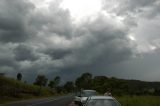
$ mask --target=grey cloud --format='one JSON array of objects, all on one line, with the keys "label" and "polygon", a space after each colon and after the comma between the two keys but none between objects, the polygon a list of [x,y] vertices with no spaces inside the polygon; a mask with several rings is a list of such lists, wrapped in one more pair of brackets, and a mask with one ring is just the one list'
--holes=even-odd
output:
[{"label": "grey cloud", "polygon": [[54,49],[47,49],[45,52],[45,54],[48,54],[51,58],[52,56],[53,61],[55,59],[62,59],[66,56],[70,54],[71,54],[71,50],[67,50],[59,49],[58,50]]},{"label": "grey cloud", "polygon": [[0,42],[0,51],[1,49],[0,56],[0,63],[1,65],[0,66],[16,66],[16,62],[14,62],[13,49],[14,49],[16,45],[15,45],[11,43],[7,43],[5,44]]},{"label": "grey cloud", "polygon": [[158,14],[159,16],[160,6],[159,0],[131,0],[129,1],[125,4],[129,4],[125,6],[127,7],[123,9],[125,10],[121,10],[124,11],[132,12],[140,16],[141,17],[143,17],[151,19],[157,16]]},{"label": "grey cloud", "polygon": [[[132,56],[133,51],[132,50],[133,48],[130,43],[129,39],[127,39],[127,31],[119,28],[113,25],[109,24],[108,25],[108,20],[101,16],[102,17],[98,17],[95,21],[90,23],[86,23],[83,25],[79,27],[79,29],[78,33],[76,32],[74,33],[81,35],[77,35],[77,39],[79,37],[80,40],[76,42],[72,45],[75,45],[70,55],[65,58],[66,65],[68,64],[79,67],[79,66],[83,66],[90,65],[91,67],[96,65],[98,68],[98,65],[102,64],[106,66],[110,64],[112,64],[126,60],[130,59]],[[80,29],[83,28],[82,30]],[[85,28],[86,30],[83,29]]]},{"label": "grey cloud", "polygon": [[[138,13],[138,10],[144,7],[154,6],[152,5],[158,0],[122,0],[123,2],[121,3],[124,3],[122,9],[124,6],[125,10],[129,11],[127,10],[132,11],[136,12],[137,11]],[[127,5],[124,5],[125,4]]]},{"label": "grey cloud", "polygon": [[32,14],[32,15],[29,21],[29,25],[34,29],[39,32],[36,33],[38,33],[42,32],[45,36],[54,36],[58,35],[59,36],[63,36],[67,38],[71,38],[72,36],[72,29],[73,31],[72,26],[71,19],[69,11],[65,10],[62,9],[57,6],[56,6],[53,8],[52,4],[49,9],[49,11],[45,11],[44,9],[44,11],[38,10]]},{"label": "grey cloud", "polygon": [[153,4],[158,0],[117,0],[113,3],[115,3],[119,6],[117,8],[113,8],[120,14],[123,13],[128,14],[129,12],[140,13],[138,12],[143,12],[143,8],[148,8],[155,5]]},{"label": "grey cloud", "polygon": [[[119,27],[115,26],[115,23],[111,23],[105,16],[101,16],[96,19],[96,20],[92,21],[88,21],[88,23],[84,23],[80,26],[75,28],[74,30],[72,39],[68,39],[68,42],[70,42],[70,46],[66,48],[67,47],[62,47],[65,45],[60,45],[56,47],[54,46],[56,45],[45,45],[45,48],[37,48],[40,50],[37,50],[40,57],[35,61],[30,61],[31,66],[24,68],[22,66],[22,69],[28,72],[37,70],[35,71],[38,73],[44,73],[49,75],[51,73],[62,73],[66,74],[69,72],[66,70],[74,70],[75,74],[76,73],[86,72],[85,71],[81,71],[87,69],[90,70],[94,68],[97,69],[102,66],[107,66],[127,60],[131,58],[133,54],[132,48],[133,50],[133,48],[130,44],[130,40],[126,37],[128,33],[126,29],[124,28]],[[24,63],[24,67],[25,65],[27,63]],[[16,55],[19,57],[21,56]],[[17,51],[16,48],[15,51]],[[24,53],[19,53],[22,54]],[[73,71],[68,71],[71,72]]]},{"label": "grey cloud", "polygon": [[0,3],[0,40],[3,42],[20,42],[25,41],[28,37],[29,36],[27,30],[26,32],[25,24],[26,18],[28,14],[33,7],[34,6],[30,3],[24,0],[13,0],[15,1],[9,0],[1,0]]},{"label": "grey cloud", "polygon": [[[110,67],[111,65],[120,63],[124,61],[132,59],[133,54],[134,56],[135,45],[132,45],[133,42],[127,38],[130,30],[129,30],[128,26],[118,26],[115,20],[107,17],[107,16],[99,14],[95,20],[91,20],[89,19],[79,25],[75,26],[72,21],[69,11],[61,9],[58,4],[50,4],[50,7],[46,10],[34,8],[30,3],[23,1],[25,0],[5,1],[3,0],[0,4],[6,7],[0,7],[0,40],[5,48],[10,48],[4,44],[11,42],[16,45],[10,50],[2,50],[0,53],[9,51],[11,53],[6,55],[4,59],[0,54],[0,63],[5,65],[8,61],[8,66],[23,72],[27,75],[26,78],[30,77],[32,72],[32,78],[38,73],[43,73],[51,76],[54,73],[58,74],[62,74],[67,79],[67,74],[73,72],[75,76],[83,72],[93,70],[92,72],[97,74],[100,68],[102,73],[106,71],[106,67]],[[7,60],[7,56],[13,54],[11,61]],[[149,5],[142,2],[138,6],[147,6]],[[112,70],[106,72],[112,74],[117,73]],[[138,2],[131,1],[133,6]],[[11,9],[11,14],[6,12]],[[127,23],[134,24],[133,21]],[[56,37],[59,42],[56,42]],[[72,78],[71,74],[69,78]],[[133,11],[132,7],[130,10]],[[1,17],[5,16],[6,18]]]},{"label": "grey cloud", "polygon": [[20,30],[16,31],[18,30],[14,31],[7,31],[1,30],[0,33],[0,38],[2,42],[22,42],[26,40],[27,38],[28,40],[28,35],[24,34],[27,33],[23,30],[19,31]]},{"label": "grey cloud", "polygon": [[26,61],[24,60],[34,61],[38,59],[38,55],[37,57],[35,53],[34,54],[34,49],[23,44],[20,44],[19,46],[14,49],[15,57],[16,60],[19,61]]},{"label": "grey cloud", "polygon": [[12,59],[7,58],[9,59],[5,58],[2,58],[1,56],[0,61],[1,66],[8,66],[13,67],[17,67],[17,66],[16,62]]},{"label": "grey cloud", "polygon": [[116,14],[114,15],[122,17],[124,18],[123,22],[131,29],[137,27],[139,25],[139,21],[144,20],[142,19],[146,19],[148,18],[150,20],[155,18],[160,15],[159,12],[160,8],[160,4],[159,0],[110,0],[112,1],[101,0],[105,3],[103,3],[103,8],[107,13]]},{"label": "grey cloud", "polygon": [[126,16],[126,14],[128,18],[128,16],[131,17],[138,17],[136,16],[140,17],[151,18],[158,16],[156,15],[159,15],[160,5],[159,0],[112,0],[114,6],[115,4],[116,6],[117,7],[113,7],[110,11],[110,9],[108,10],[108,5],[111,4],[107,1],[103,0],[104,2],[104,9],[106,9],[106,11],[109,11],[115,13],[119,16]]},{"label": "grey cloud", "polygon": [[11,43],[7,43],[5,44],[0,42],[0,51],[1,49],[0,54],[0,72],[9,73],[7,72],[12,72],[18,69],[19,65],[18,64],[14,59],[13,50],[14,49],[16,45],[15,45]]},{"label": "grey cloud", "polygon": [[[2,50],[0,53],[4,55],[0,55],[0,63],[4,65],[5,66],[0,66],[0,71],[7,70],[17,70],[13,72],[15,72],[22,71],[20,72],[29,73],[34,73],[32,72],[39,73],[47,73],[50,71],[55,71],[58,64],[59,67],[59,63],[55,60],[54,61],[50,58],[53,57],[52,52],[42,53],[43,50],[50,47],[55,47],[51,42],[46,39],[48,39],[53,36],[63,36],[68,39],[72,36],[72,26],[70,16],[68,11],[67,10],[63,10],[58,7],[58,4],[54,4],[54,8],[50,7],[49,12],[43,11],[44,10],[34,8],[33,4],[28,2],[29,1],[21,0],[17,0],[13,1],[9,0],[8,1],[2,0],[4,1],[0,1],[0,6],[1,4],[0,11],[0,42],[3,42],[2,45],[4,48],[8,48],[7,50]],[[54,59],[58,59],[62,58],[64,54],[65,55],[68,54],[67,51],[59,49],[55,51],[54,52]],[[9,47],[5,45],[10,42],[17,45],[13,48],[9,50],[9,48]],[[6,59],[11,56],[12,53],[12,58]],[[9,55],[8,52],[12,52]],[[4,51],[8,54],[3,53]],[[4,56],[4,58],[1,57]]]},{"label": "grey cloud", "polygon": [[111,8],[110,10],[108,9],[108,4],[110,4],[110,3],[104,0],[104,7],[105,11],[116,14],[116,15],[124,18],[123,21],[129,29],[130,31],[130,35],[134,37],[135,37],[135,42],[137,45],[138,49],[137,51],[141,53],[144,52],[150,52],[154,50],[152,49],[159,49],[159,45],[160,44],[156,43],[160,41],[159,32],[158,27],[159,29],[160,9],[160,4],[159,0],[113,0],[111,1],[115,1],[111,4],[116,6],[110,7]]}]

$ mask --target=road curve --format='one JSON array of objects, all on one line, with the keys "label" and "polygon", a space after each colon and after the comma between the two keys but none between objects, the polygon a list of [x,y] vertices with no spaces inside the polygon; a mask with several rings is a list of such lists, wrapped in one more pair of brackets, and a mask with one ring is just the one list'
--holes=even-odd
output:
[{"label": "road curve", "polygon": [[64,96],[56,98],[55,97],[51,98],[40,99],[34,100],[29,100],[16,102],[7,104],[1,105],[0,106],[69,106],[69,105],[72,101],[73,100],[73,96],[71,95],[66,95],[68,96]]}]

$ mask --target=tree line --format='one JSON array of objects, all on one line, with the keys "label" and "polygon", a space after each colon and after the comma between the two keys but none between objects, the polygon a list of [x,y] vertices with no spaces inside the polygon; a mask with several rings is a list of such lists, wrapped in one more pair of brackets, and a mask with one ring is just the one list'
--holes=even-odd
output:
[{"label": "tree line", "polygon": [[[106,92],[106,90],[110,89],[113,95],[151,95],[160,95],[160,82],[147,82],[136,80],[131,80],[119,79],[114,77],[100,76],[94,76],[90,73],[83,73],[82,75],[75,79],[75,81],[67,81],[65,84],[61,85],[60,84],[61,80],[60,76],[56,76],[53,80],[48,81],[47,77],[44,75],[38,75],[34,83],[32,84],[40,86],[48,87],[54,90],[58,93],[63,93],[74,92],[78,91],[82,89],[93,89],[97,91],[98,93],[102,94]],[[19,73],[17,75],[17,80],[21,81],[22,77],[22,75],[23,74]]]},{"label": "tree line", "polygon": [[[37,76],[34,82],[32,83],[35,85],[43,87],[48,87],[57,93],[66,93],[73,92],[75,88],[74,82],[70,81],[67,81],[65,84],[61,85],[60,86],[61,81],[61,77],[59,76],[54,77],[53,79],[49,81],[47,77],[46,76],[41,74],[42,75],[37,75]],[[19,73],[17,75],[17,80],[20,81],[22,80],[22,75],[23,74]],[[26,81],[25,82],[26,84]]]}]

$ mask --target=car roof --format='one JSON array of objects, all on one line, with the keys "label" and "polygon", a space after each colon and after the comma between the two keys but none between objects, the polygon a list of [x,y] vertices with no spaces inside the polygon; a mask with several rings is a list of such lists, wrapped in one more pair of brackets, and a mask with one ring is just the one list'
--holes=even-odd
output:
[{"label": "car roof", "polygon": [[90,99],[115,99],[111,96],[91,96]]}]

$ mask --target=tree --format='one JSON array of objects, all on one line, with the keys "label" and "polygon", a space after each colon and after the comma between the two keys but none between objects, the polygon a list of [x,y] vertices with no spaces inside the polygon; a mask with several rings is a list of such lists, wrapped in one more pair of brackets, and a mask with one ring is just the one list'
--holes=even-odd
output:
[{"label": "tree", "polygon": [[71,81],[69,81],[65,83],[63,89],[64,87],[64,90],[68,91],[66,92],[70,92],[74,91],[74,83]]},{"label": "tree", "polygon": [[17,75],[17,80],[21,81],[22,79],[22,75],[23,74],[19,73]]},{"label": "tree", "polygon": [[0,73],[0,77],[4,77],[5,75],[5,73]]},{"label": "tree", "polygon": [[37,85],[42,86],[46,86],[48,79],[44,76],[46,75],[38,75],[34,84]]},{"label": "tree", "polygon": [[93,89],[94,89],[99,92],[102,93],[106,92],[106,91],[108,87],[108,78],[105,76],[95,76],[92,81],[93,81],[92,84]]},{"label": "tree", "polygon": [[61,78],[58,76],[57,75],[54,79],[55,86],[57,87],[60,83]]},{"label": "tree", "polygon": [[81,89],[81,88],[86,89],[91,89],[92,81],[92,74],[88,73],[86,73],[82,74],[79,78],[76,79],[76,83],[75,83],[78,88]]},{"label": "tree", "polygon": [[57,76],[53,79],[55,80],[51,80],[48,85],[50,88],[57,88],[59,86],[60,80],[61,78],[58,76]]},{"label": "tree", "polygon": [[50,88],[54,88],[55,86],[55,81],[51,80],[48,85]]}]

